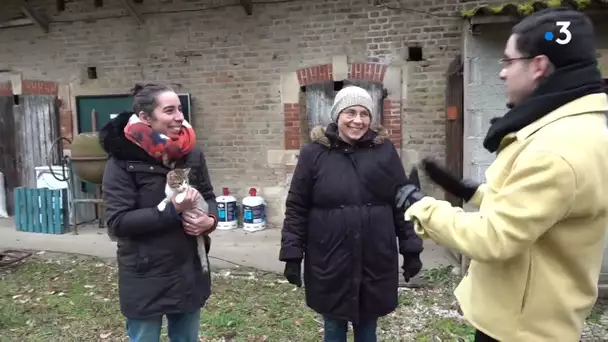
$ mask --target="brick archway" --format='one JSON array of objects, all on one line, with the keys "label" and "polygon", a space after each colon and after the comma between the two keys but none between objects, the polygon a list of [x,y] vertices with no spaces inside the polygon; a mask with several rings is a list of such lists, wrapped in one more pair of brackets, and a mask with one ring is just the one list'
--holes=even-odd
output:
[{"label": "brick archway", "polygon": [[291,76],[284,77],[289,81],[283,83],[283,93],[284,119],[284,150],[299,150],[300,146],[301,129],[300,120],[301,110],[299,100],[299,94],[301,87],[311,84],[329,81],[362,80],[381,83],[389,94],[383,101],[383,115],[381,124],[388,130],[390,138],[398,150],[402,145],[401,112],[401,69],[393,67],[389,69],[389,65],[370,63],[356,63],[346,64],[346,58],[336,60],[331,64],[325,64],[302,68],[295,71]]}]

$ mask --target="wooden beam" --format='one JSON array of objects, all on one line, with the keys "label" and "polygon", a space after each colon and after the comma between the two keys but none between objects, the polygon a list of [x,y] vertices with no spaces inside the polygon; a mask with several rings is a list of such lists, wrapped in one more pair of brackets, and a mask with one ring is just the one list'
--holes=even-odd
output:
[{"label": "wooden beam", "polygon": [[484,15],[482,16],[477,16],[470,18],[471,25],[490,24],[510,23],[514,23],[518,22],[521,18],[516,16],[502,15]]},{"label": "wooden beam", "polygon": [[127,9],[131,16],[133,16],[140,24],[144,22],[143,17],[135,7],[134,3],[130,0],[121,0]]},{"label": "wooden beam", "polygon": [[45,33],[49,33],[49,21],[44,14],[39,13],[34,10],[29,4],[25,3],[23,3],[20,8],[23,13],[33,22],[42,29]]},{"label": "wooden beam", "polygon": [[252,15],[253,3],[253,1],[251,0],[240,0],[240,3],[243,7],[247,15]]},{"label": "wooden beam", "polygon": [[[492,24],[511,23],[513,24],[518,22],[525,18],[525,16],[505,15],[482,15],[469,18],[471,25],[483,25]],[[608,12],[608,11],[604,10],[589,10],[585,11],[580,11],[592,19],[599,20],[604,20]]]},{"label": "wooden beam", "polygon": [[14,19],[2,22],[0,22],[0,29],[8,28],[19,27],[34,25],[34,23],[31,19],[27,18],[21,18],[19,19]]}]

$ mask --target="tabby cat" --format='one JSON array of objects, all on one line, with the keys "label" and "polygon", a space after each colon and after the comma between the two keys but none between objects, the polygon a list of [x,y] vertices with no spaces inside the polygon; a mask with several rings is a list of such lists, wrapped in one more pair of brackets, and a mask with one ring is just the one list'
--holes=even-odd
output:
[{"label": "tabby cat", "polygon": [[[171,170],[167,174],[167,180],[165,188],[165,192],[166,198],[157,205],[158,211],[163,211],[174,196],[177,203],[181,203],[185,197],[186,191],[190,187],[189,178],[190,168],[181,168]],[[197,246],[201,264],[204,274],[208,273],[209,268],[203,235],[199,235],[197,238]],[[208,213],[209,208],[207,203],[201,196],[196,208],[200,209],[206,213]]]}]

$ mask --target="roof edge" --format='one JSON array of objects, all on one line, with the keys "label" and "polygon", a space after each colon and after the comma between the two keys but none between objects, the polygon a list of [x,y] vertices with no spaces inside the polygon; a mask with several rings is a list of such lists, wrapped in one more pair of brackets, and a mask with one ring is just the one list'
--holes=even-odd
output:
[{"label": "roof edge", "polygon": [[567,7],[581,11],[593,6],[594,5],[608,5],[607,0],[547,0],[541,1],[537,0],[523,3],[508,3],[497,5],[481,5],[469,10],[462,11],[461,14],[464,19],[468,19],[477,16],[482,16],[505,15],[517,17],[517,16],[522,17],[527,16],[533,13],[546,8],[552,8]]}]

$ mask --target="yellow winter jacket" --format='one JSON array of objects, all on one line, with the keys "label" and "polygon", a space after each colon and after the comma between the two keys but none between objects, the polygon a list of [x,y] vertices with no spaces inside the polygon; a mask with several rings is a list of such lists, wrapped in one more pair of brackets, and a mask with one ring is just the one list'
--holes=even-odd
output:
[{"label": "yellow winter jacket", "polygon": [[504,137],[495,160],[486,172],[486,181],[471,200],[479,206],[479,212],[465,212],[460,208],[452,207],[448,202],[427,197],[411,206],[406,212],[406,219],[414,219],[417,235],[459,251],[472,259],[467,273],[455,291],[464,315],[477,329],[502,342],[572,342],[579,341],[584,322],[598,297],[597,285],[601,267],[605,234],[608,223],[608,129],[606,115],[608,100],[606,94],[592,94],[570,102],[517,132]]}]

